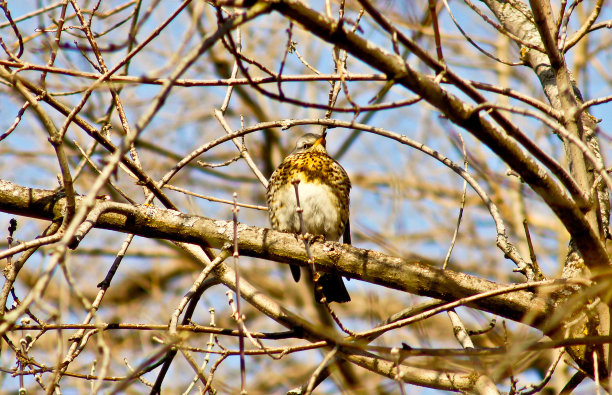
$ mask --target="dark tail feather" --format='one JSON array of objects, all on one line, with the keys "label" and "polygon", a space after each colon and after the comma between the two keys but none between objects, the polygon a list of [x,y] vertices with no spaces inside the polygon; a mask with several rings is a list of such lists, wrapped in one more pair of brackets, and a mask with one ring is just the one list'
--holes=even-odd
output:
[{"label": "dark tail feather", "polygon": [[[351,237],[350,218],[346,221],[344,232],[342,238],[343,236],[343,243],[351,245],[352,243]],[[350,281],[350,278],[347,278],[348,281]]]},{"label": "dark tail feather", "polygon": [[290,265],[291,272],[294,280],[297,282],[300,280],[301,274],[301,267],[297,265]]},{"label": "dark tail feather", "polygon": [[351,245],[351,234],[350,223],[350,219],[348,219],[345,225],[345,227],[343,235],[343,243]]},{"label": "dark tail feather", "polygon": [[342,303],[349,302],[351,299],[345,286],[341,276],[336,274],[324,273],[320,273],[321,275],[319,279],[315,284],[314,292],[316,301],[320,303],[322,298],[325,297],[328,303],[335,302]]}]

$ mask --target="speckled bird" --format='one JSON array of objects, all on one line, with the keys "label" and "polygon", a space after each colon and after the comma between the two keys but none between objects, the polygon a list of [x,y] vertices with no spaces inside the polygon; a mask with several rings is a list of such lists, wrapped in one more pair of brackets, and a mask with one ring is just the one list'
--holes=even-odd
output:
[{"label": "speckled bird", "polygon": [[[349,196],[351,185],[348,175],[342,166],[327,154],[325,136],[308,133],[299,138],[292,153],[286,157],[270,178],[267,194],[270,221],[273,228],[280,231],[296,233],[300,233],[300,222],[297,210],[296,196],[293,181],[299,180],[298,188],[299,198],[303,213],[304,232],[316,236],[323,236],[326,241],[338,241],[345,231],[349,218]],[[340,275],[322,272],[318,282],[319,287],[315,286],[315,298],[319,303],[324,296],[328,302],[347,302],[351,300]],[[300,280],[300,266],[291,265],[291,272],[296,282]],[[347,243],[347,235],[343,240]]]}]

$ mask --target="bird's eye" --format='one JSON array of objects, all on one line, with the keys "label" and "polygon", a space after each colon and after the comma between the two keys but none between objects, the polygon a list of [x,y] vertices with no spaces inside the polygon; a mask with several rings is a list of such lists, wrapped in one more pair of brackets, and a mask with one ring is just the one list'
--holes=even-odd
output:
[{"label": "bird's eye", "polygon": [[312,147],[312,144],[308,143],[306,143],[301,147],[304,149],[306,149]]}]

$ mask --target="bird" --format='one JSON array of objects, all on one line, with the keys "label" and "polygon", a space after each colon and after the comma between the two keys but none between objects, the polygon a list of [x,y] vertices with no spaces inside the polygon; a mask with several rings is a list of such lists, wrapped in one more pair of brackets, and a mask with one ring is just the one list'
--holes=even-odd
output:
[{"label": "bird", "polygon": [[[270,223],[275,230],[296,233],[303,233],[322,238],[327,241],[338,241],[344,233],[344,243],[350,243],[349,212],[351,181],[345,169],[327,153],[325,134],[319,135],[307,132],[297,140],[294,150],[287,156],[270,177],[266,196]],[[317,302],[332,302],[345,303],[351,300],[341,276],[333,273],[321,273],[315,284],[314,294]],[[300,229],[300,221],[294,184],[296,180],[302,215],[304,229]],[[301,274],[299,265],[289,265],[295,282],[299,281]]]}]

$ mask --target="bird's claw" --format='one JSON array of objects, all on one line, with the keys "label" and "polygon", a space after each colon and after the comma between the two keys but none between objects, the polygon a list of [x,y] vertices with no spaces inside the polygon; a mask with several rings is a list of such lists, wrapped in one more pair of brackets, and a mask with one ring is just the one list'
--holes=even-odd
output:
[{"label": "bird's claw", "polygon": [[306,233],[301,235],[302,239],[308,242],[309,245],[311,245],[316,242],[321,242],[325,241],[325,237],[322,235],[315,235],[308,233]]}]

